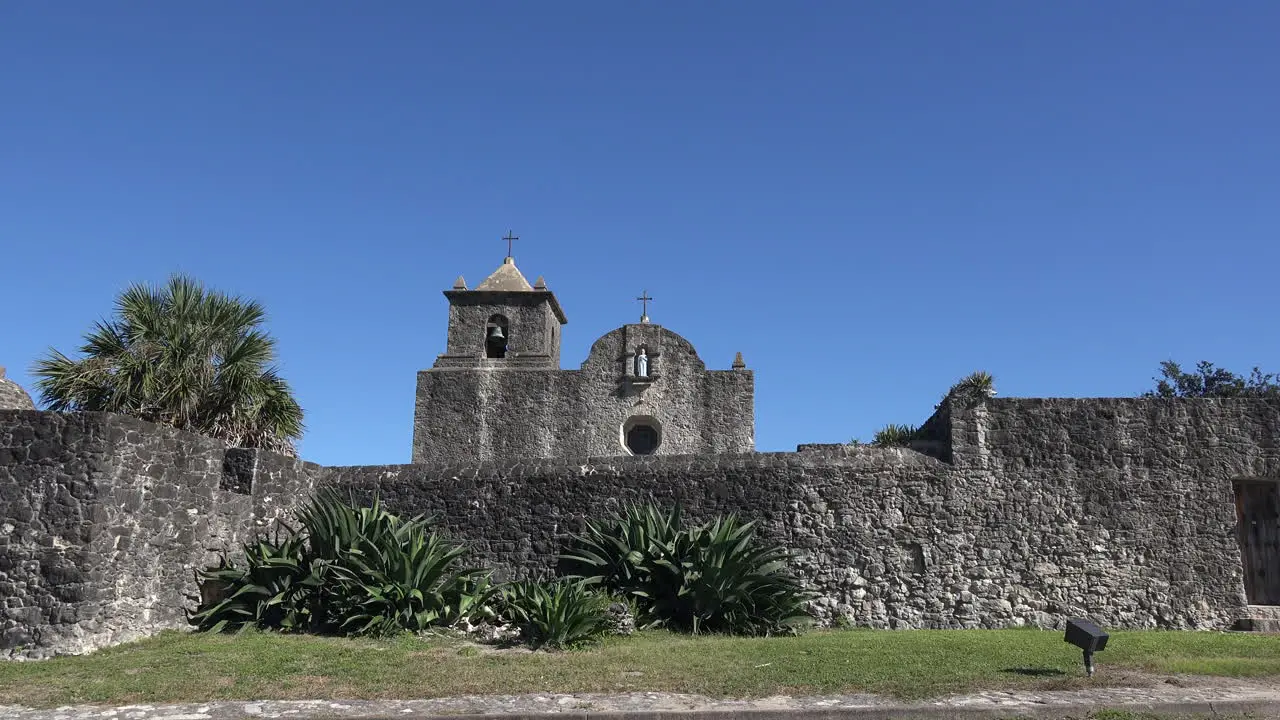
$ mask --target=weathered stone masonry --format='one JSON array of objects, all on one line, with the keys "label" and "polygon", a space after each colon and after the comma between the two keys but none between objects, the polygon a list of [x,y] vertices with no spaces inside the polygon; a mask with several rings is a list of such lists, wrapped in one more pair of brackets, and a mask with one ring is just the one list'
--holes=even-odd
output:
[{"label": "weathered stone masonry", "polygon": [[880,627],[994,627],[1028,624],[1053,627],[1069,614],[1090,615],[1110,625],[1130,627],[1228,628],[1245,606],[1232,486],[1233,479],[1280,475],[1280,404],[1247,400],[1012,400],[992,400],[975,408],[945,407],[931,424],[942,440],[926,450],[951,462],[912,451],[838,446],[792,453],[538,461],[451,468],[412,466],[332,469],[327,482],[380,491],[390,508],[440,515],[451,530],[471,540],[486,561],[524,573],[547,571],[561,542],[588,517],[623,501],[650,498],[683,504],[694,518],[732,511],[761,522],[768,537],[801,554],[800,571],[823,595],[822,608],[859,624]]},{"label": "weathered stone masonry", "polygon": [[217,442],[118,417],[7,411],[0,413],[0,591],[5,605],[0,648],[37,656],[98,647],[184,624],[181,608],[195,592],[190,570],[216,557],[213,548],[235,549],[266,518],[286,511],[318,482],[352,490],[364,497],[376,490],[393,511],[431,514],[506,577],[548,572],[565,540],[585,520],[629,500],[679,501],[694,520],[729,511],[761,522],[764,535],[798,553],[797,571],[821,595],[820,612],[872,627],[944,627],[1059,626],[1067,616],[1087,615],[1111,627],[1229,628],[1246,605],[1232,483],[1239,479],[1280,477],[1280,403],[1263,400],[999,400],[970,407],[946,405],[930,421],[919,450],[807,445],[802,452],[530,460],[462,466],[413,465],[324,468],[263,453],[228,451]]},{"label": "weathered stone masonry", "polygon": [[230,451],[217,441],[116,415],[0,411],[0,596],[3,602],[0,651],[26,657],[81,652],[146,636],[165,628],[185,627],[184,609],[194,607],[194,569],[215,562],[219,550],[236,548],[273,519],[289,512],[314,486],[319,466],[273,455]]},{"label": "weathered stone masonry", "polygon": [[4,367],[0,367],[0,410],[14,409],[25,410],[36,410],[33,400],[21,386],[6,377],[6,371]]},{"label": "weathered stone masonry", "polygon": [[[476,368],[436,368],[418,373],[413,463],[477,462],[507,458],[623,455],[622,429],[629,418],[642,417],[662,430],[662,442],[657,454],[674,455],[749,451],[754,448],[754,377],[749,370],[708,370],[688,340],[655,324],[632,324],[613,330],[596,341],[580,370]],[[654,383],[643,383],[623,373],[632,361],[625,352],[639,343],[649,347],[660,375]]]}]

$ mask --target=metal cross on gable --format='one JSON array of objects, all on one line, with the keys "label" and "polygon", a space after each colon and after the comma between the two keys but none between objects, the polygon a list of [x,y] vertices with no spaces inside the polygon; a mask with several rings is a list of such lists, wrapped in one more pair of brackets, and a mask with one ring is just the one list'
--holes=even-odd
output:
[{"label": "metal cross on gable", "polygon": [[511,230],[509,230],[506,236],[505,235],[502,239],[508,242],[508,252],[507,257],[512,257],[512,242],[519,239],[519,236],[514,236]]},{"label": "metal cross on gable", "polygon": [[647,295],[647,290],[643,290],[641,296],[634,299],[642,302],[642,321],[646,323],[648,319],[647,310],[647,303],[653,299],[655,299]]}]

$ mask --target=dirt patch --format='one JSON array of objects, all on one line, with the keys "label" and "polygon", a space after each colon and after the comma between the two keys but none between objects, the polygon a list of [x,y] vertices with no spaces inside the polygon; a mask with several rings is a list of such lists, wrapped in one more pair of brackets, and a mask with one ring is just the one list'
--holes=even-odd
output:
[{"label": "dirt patch", "polygon": [[[1129,669],[1118,668],[1114,669],[1109,668],[1106,673],[1097,673],[1093,677],[1081,676],[1051,676],[1039,677],[1029,683],[1016,683],[1017,688],[1045,691],[1065,691],[1086,690],[1094,688],[1152,688],[1172,678]],[[1214,678],[1220,682],[1223,678]]]},{"label": "dirt patch", "polygon": [[287,683],[281,686],[284,695],[291,699],[301,699],[330,697],[334,696],[335,684],[334,678],[321,675],[298,675],[290,678]]},{"label": "dirt patch", "polygon": [[458,655],[462,656],[479,655],[525,655],[540,652],[523,645],[503,645],[462,640],[451,644],[446,647],[425,651],[413,651],[409,656],[433,656]]}]

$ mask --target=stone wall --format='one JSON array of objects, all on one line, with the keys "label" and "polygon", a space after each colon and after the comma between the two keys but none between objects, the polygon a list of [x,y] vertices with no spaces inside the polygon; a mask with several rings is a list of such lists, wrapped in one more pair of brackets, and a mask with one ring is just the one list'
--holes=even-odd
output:
[{"label": "stone wall", "polygon": [[[833,597],[823,605],[834,608],[843,590],[883,582],[887,593],[904,549],[909,552],[913,535],[896,515],[906,510],[918,524],[942,486],[947,469],[935,459],[902,449],[851,448],[841,453],[763,453],[708,456],[662,456],[535,460],[475,467],[433,467],[417,465],[333,468],[326,481],[367,500],[376,491],[389,509],[406,514],[426,513],[438,517],[444,530],[467,541],[476,559],[500,569],[507,578],[538,576],[551,572],[567,538],[582,529],[585,518],[598,518],[628,502],[653,500],[665,506],[679,503],[690,520],[699,521],[730,511],[761,522],[764,536],[802,554],[796,569],[811,583]],[[874,625],[888,620],[888,611],[858,606],[845,609],[860,622]]]},{"label": "stone wall", "polygon": [[1149,400],[1145,399],[1009,399],[992,401],[955,417],[951,430],[956,476],[973,483],[994,483],[988,497],[989,522],[1008,522],[1026,529],[1019,534],[1037,581],[1051,589],[1055,605],[1105,609],[1105,616],[1119,625],[1174,627],[1225,627],[1244,614],[1245,601],[1234,482],[1242,479],[1280,478],[1280,401],[1248,399]]},{"label": "stone wall", "polygon": [[803,446],[799,452],[539,459],[495,463],[324,468],[281,456],[228,448],[215,441],[112,415],[0,411],[0,595],[4,603],[0,650],[25,658],[77,652],[184,625],[183,608],[194,606],[193,569],[214,562],[218,550],[234,551],[270,518],[290,513],[318,482],[348,489],[366,499],[377,491],[390,509],[406,514],[429,513],[505,578],[547,574],[572,533],[630,500],[681,504],[694,521],[730,511],[760,522],[763,537],[797,553],[796,572],[820,594],[819,613],[873,628],[1059,626],[1068,616],[1087,615],[1109,626],[1226,629],[1242,614],[1245,601],[1233,495],[1235,480],[1280,477],[1280,402],[1261,400],[998,400],[969,407],[945,404],[928,422],[919,450],[844,446]]},{"label": "stone wall", "polygon": [[470,541],[477,556],[516,577],[548,572],[568,536],[580,528],[584,517],[597,517],[630,499],[682,504],[695,519],[732,511],[761,522],[764,536],[801,554],[797,569],[822,595],[821,612],[873,627],[948,627],[1057,626],[1069,615],[1086,615],[1119,627],[1228,628],[1242,615],[1245,602],[1232,487],[1234,479],[1280,476],[1280,403],[1256,400],[1043,400],[1001,399],[968,408],[946,403],[928,423],[923,450],[804,446],[802,452],[735,455],[537,460],[475,466],[397,466],[331,469],[327,482],[359,490],[366,498],[376,489],[399,512],[436,514],[448,530]]},{"label": "stone wall", "polygon": [[239,451],[238,457],[218,441],[114,415],[0,411],[0,532],[0,595],[4,603],[0,651],[9,656],[37,658],[56,653],[76,653],[144,637],[163,629],[186,627],[184,609],[195,607],[194,569],[214,563],[220,550],[233,550],[273,518],[291,510],[293,502],[313,488],[320,467],[265,453]]}]

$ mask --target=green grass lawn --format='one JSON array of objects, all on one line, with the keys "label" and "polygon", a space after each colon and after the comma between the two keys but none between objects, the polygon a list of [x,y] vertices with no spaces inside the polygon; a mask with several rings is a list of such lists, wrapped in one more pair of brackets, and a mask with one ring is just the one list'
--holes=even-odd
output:
[{"label": "green grass lawn", "polygon": [[383,641],[281,635],[256,632],[214,636],[174,632],[84,656],[23,663],[0,663],[0,703],[44,707],[75,703],[196,702],[219,699],[406,699],[494,693],[659,691],[699,693],[717,697],[757,697],[779,694],[877,693],[909,699],[1002,687],[1067,688],[1135,683],[1142,672],[1251,677],[1280,676],[1280,637],[1202,632],[1115,632],[1106,650],[1097,655],[1098,673],[1092,680],[1084,678],[1079,650],[1063,642],[1062,632],[1029,630],[985,631],[892,631],[832,630],[785,638],[690,637],[655,631],[611,640],[590,649],[562,653],[493,652],[454,640],[405,638]]}]

